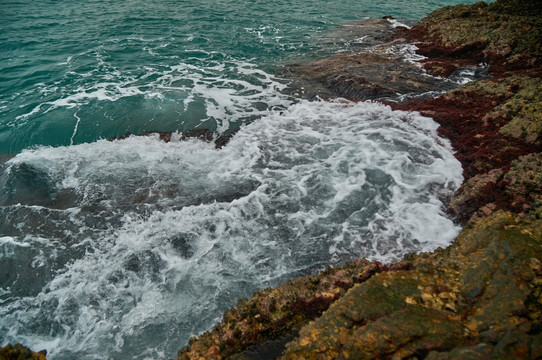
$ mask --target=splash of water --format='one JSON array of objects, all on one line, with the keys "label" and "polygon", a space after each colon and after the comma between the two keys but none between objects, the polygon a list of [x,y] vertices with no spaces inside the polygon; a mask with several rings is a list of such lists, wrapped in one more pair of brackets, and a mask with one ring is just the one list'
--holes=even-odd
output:
[{"label": "splash of water", "polygon": [[[162,142],[155,137],[133,137],[123,140],[98,142],[65,147],[26,150],[6,163],[0,181],[5,190],[0,211],[5,221],[0,249],[3,264],[9,262],[18,269],[18,275],[0,284],[1,342],[15,339],[48,349],[54,358],[127,356],[136,358],[169,356],[189,337],[210,327],[235,300],[260,288],[329,265],[360,257],[389,262],[409,252],[428,251],[448,244],[460,230],[442,213],[443,202],[462,182],[460,164],[454,159],[448,142],[436,136],[436,123],[415,113],[398,112],[378,103],[315,102],[302,101],[281,114],[276,112],[243,127],[225,148],[217,151],[211,144],[195,140]],[[28,186],[40,190],[31,197],[24,196]]]}]

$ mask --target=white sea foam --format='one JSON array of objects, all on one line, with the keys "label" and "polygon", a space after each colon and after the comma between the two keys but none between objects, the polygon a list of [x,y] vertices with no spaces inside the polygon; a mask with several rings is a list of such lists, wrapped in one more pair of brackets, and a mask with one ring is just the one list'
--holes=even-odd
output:
[{"label": "white sea foam", "polygon": [[24,247],[28,247],[31,245],[27,243],[22,243],[17,241],[16,238],[15,238],[8,236],[3,236],[5,237],[0,237],[0,246],[6,245],[7,244],[15,246]]},{"label": "white sea foam", "polygon": [[[193,116],[188,106],[204,106],[204,113],[199,115],[201,122],[213,122],[220,133],[230,129],[231,123],[246,121],[265,115],[270,109],[289,106],[292,102],[280,92],[287,86],[284,82],[259,69],[253,64],[243,61],[226,61],[200,60],[195,64],[184,62],[174,65],[146,65],[137,71],[121,72],[114,68],[108,67],[101,56],[96,55],[99,61],[96,69],[84,73],[70,72],[68,75],[77,79],[72,83],[80,85],[66,87],[63,92],[57,92],[59,97],[36,105],[27,112],[16,117],[19,123],[39,114],[45,114],[60,108],[77,109],[90,105],[94,102],[115,102],[126,98],[141,97],[148,99],[157,99],[163,102],[170,101],[175,108],[180,100],[184,105],[184,114],[180,114],[180,118]],[[40,93],[55,93],[46,86],[41,86]],[[208,58],[217,54],[205,53]],[[57,89],[58,83],[48,86]],[[87,81],[92,76],[92,81]]]},{"label": "white sea foam", "polygon": [[410,26],[409,26],[395,19],[391,18],[387,18],[387,19],[390,23],[393,28],[402,27],[409,29],[412,27]]},{"label": "white sea foam", "polygon": [[[36,297],[19,298],[0,309],[5,341],[15,340],[46,346],[53,358],[69,358],[73,353],[86,358],[103,354],[157,357],[161,354],[171,354],[190,336],[209,328],[236,299],[264,286],[274,285],[292,276],[358,257],[390,262],[409,252],[427,251],[449,244],[459,230],[443,213],[441,199],[451,195],[462,181],[460,164],[454,159],[448,142],[437,137],[435,122],[418,114],[394,111],[378,103],[319,102],[302,101],[281,114],[275,112],[242,128],[224,149],[216,150],[212,144],[195,140],[162,142],[155,135],[65,147],[25,150],[5,164],[14,175],[22,166],[47,179],[52,197],[71,192],[74,199],[67,210],[17,205],[3,208],[4,213],[20,219],[39,219],[42,238],[49,230],[55,246],[41,247],[42,254],[34,253],[36,266],[46,267],[41,256],[54,249],[58,268]],[[58,221],[64,221],[66,238],[59,237]],[[28,324],[42,324],[40,329],[29,330]],[[225,109],[231,104],[217,103]],[[21,225],[27,232],[33,227]]]}]

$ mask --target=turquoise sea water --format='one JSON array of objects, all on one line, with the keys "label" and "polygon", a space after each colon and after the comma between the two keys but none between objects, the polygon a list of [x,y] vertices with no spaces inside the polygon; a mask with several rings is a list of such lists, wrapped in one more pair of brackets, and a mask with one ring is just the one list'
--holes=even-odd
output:
[{"label": "turquoise sea water", "polygon": [[[230,0],[226,1],[61,1],[18,1],[4,0],[0,6],[0,154],[12,154],[34,145],[69,145],[149,130],[184,130],[196,127],[227,128],[224,123],[250,120],[262,115],[263,111],[282,104],[272,100],[273,94],[264,94],[245,101],[244,94],[254,92],[264,92],[269,83],[259,71],[271,74],[286,63],[296,59],[325,56],[345,46],[342,42],[321,44],[319,40],[325,33],[348,21],[390,15],[406,20],[417,20],[438,7],[454,4],[459,1],[364,1],[348,2],[324,1],[308,2],[299,0],[274,2]],[[214,99],[219,93],[226,98],[222,103]]]},{"label": "turquoise sea water", "polygon": [[[262,287],[277,285],[292,277],[361,256],[387,262],[413,251],[429,250],[449,244],[459,230],[443,213],[443,203],[462,182],[461,169],[448,143],[436,135],[436,123],[416,113],[395,112],[381,104],[308,101],[295,97],[281,71],[289,63],[324,57],[353,46],[350,40],[328,36],[348,21],[391,15],[410,24],[433,10],[459,1],[254,1],[150,1],[138,0],[116,1],[5,1],[0,2],[0,344],[20,341],[35,349],[47,348],[51,359],[169,358],[193,336],[212,327],[236,300]],[[244,125],[223,150],[197,140],[163,142],[154,137],[135,137],[111,142],[102,139],[151,130],[181,131],[204,127],[223,134],[237,129]]]}]

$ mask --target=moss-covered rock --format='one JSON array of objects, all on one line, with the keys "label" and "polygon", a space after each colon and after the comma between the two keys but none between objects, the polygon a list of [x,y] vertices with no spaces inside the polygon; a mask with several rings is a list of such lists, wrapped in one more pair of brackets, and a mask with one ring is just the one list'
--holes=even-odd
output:
[{"label": "moss-covered rock", "polygon": [[490,10],[500,13],[505,14],[525,16],[538,16],[542,15],[542,8],[538,0],[497,0],[497,1],[489,5]]},{"label": "moss-covered rock", "polygon": [[[408,263],[410,270],[390,270],[354,287],[319,318],[301,330],[299,338],[288,345],[283,359],[358,359],[424,357],[431,353],[432,358],[456,358],[464,353],[512,356],[519,350],[515,347],[499,346],[513,332],[516,339],[521,338],[524,343],[522,348],[526,355],[538,353],[541,302],[538,289],[542,280],[542,268],[539,260],[542,255],[541,221],[525,222],[506,212],[498,212],[473,224],[463,231],[452,247],[435,253],[412,256]],[[477,344],[489,344],[480,348]]]},{"label": "moss-covered rock", "polygon": [[476,175],[464,183],[451,202],[450,209],[454,214],[463,214],[464,218],[473,221],[489,215],[499,209],[508,209],[524,216],[529,216],[534,219],[542,218],[542,153],[533,153],[516,158],[507,168],[493,169],[487,173]]},{"label": "moss-covered rock", "polygon": [[211,331],[205,333],[197,338],[190,339],[188,346],[179,351],[178,359],[221,359],[241,354],[252,346],[268,341],[278,340],[298,329],[307,322],[317,317],[335,301],[346,293],[354,284],[361,283],[387,268],[377,262],[360,260],[348,264],[339,269],[328,269],[315,276],[297,278],[277,288],[269,288],[256,292],[251,299],[240,299],[236,307],[225,313],[221,322]]},{"label": "moss-covered rock", "polygon": [[532,78],[530,84],[519,91],[511,98],[503,104],[496,108],[487,116],[497,117],[501,116],[510,118],[512,119],[499,130],[500,134],[505,134],[515,138],[521,139],[528,143],[539,144],[542,137],[542,82],[540,78]]},{"label": "moss-covered rock", "polygon": [[542,19],[540,15],[540,4],[533,0],[523,1],[499,1],[488,6],[485,2],[479,2],[471,6],[463,5],[444,7],[434,12],[417,24],[409,33],[409,38],[421,41],[419,45],[420,53],[429,57],[426,68],[431,69],[431,64],[436,61],[442,63],[444,59],[452,60],[467,59],[473,62],[485,62],[491,65],[493,74],[498,74],[504,69],[523,69],[527,67],[540,66],[542,53]]}]

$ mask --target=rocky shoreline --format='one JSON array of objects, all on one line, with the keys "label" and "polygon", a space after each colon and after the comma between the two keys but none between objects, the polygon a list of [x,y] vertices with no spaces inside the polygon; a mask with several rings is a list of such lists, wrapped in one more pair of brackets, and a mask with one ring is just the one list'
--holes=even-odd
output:
[{"label": "rocky shoreline", "polygon": [[[327,98],[342,97],[354,100],[378,99],[396,109],[418,111],[433,118],[441,125],[440,134],[450,140],[464,169],[465,182],[451,201],[448,211],[465,228],[452,245],[429,254],[411,254],[400,262],[389,266],[361,260],[311,276],[295,279],[277,288],[260,290],[251,299],[242,299],[214,329],[190,340],[189,345],[179,351],[178,359],[353,359],[398,358],[458,359],[473,358],[542,358],[542,233],[542,13],[536,1],[500,0],[489,5],[482,2],[469,6],[446,7],[436,11],[410,29],[399,27],[392,38],[376,39],[391,44],[416,43],[418,54],[426,57],[419,62],[429,74],[449,78],[466,68],[488,68],[484,79],[472,82],[437,97],[428,96],[435,90],[432,78],[412,71],[413,63],[397,63],[387,51],[343,53],[309,64],[296,65],[291,70],[311,93],[305,95]],[[413,93],[405,99],[393,98],[398,93]],[[374,21],[377,26],[384,26],[382,21]]]},{"label": "rocky shoreline", "polygon": [[[465,181],[452,200],[447,211],[465,228],[451,246],[431,253],[413,254],[390,266],[359,259],[340,268],[330,268],[316,275],[294,279],[279,287],[258,291],[249,299],[241,299],[212,330],[190,340],[188,345],[179,351],[178,359],[345,359],[400,358],[454,359],[487,358],[542,358],[542,10],[536,0],[499,0],[489,5],[482,2],[469,6],[461,5],[439,9],[411,28],[400,27],[391,35],[375,31],[374,44],[383,43],[393,46],[415,43],[423,59],[416,62],[401,62],[381,46],[365,51],[338,54],[330,58],[289,68],[301,88],[312,89],[306,96],[327,98],[344,97],[353,100],[371,99],[385,102],[394,109],[418,111],[440,123],[440,134],[449,139],[464,170]],[[445,79],[452,79],[466,69],[481,71],[480,79],[436,97],[432,96]],[[44,353],[32,353],[19,346],[0,349],[0,359],[43,358]],[[372,26],[388,26],[390,19],[372,20]],[[209,133],[191,135],[210,140]],[[396,93],[412,95],[399,99]]]}]

